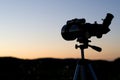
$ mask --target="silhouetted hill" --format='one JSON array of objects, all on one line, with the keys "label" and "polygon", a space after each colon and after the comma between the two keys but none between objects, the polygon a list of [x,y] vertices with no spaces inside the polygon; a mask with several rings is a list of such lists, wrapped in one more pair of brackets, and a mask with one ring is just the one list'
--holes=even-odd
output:
[{"label": "silhouetted hill", "polygon": [[[25,60],[14,58],[7,57],[3,58],[0,58],[0,80],[73,80],[74,73],[77,62],[77,59],[57,59],[47,58],[31,60]],[[93,68],[98,78],[98,80],[120,80],[120,58],[119,58],[114,61],[105,61],[101,60],[91,61]],[[87,77],[91,76],[90,73],[86,75]],[[90,78],[89,80],[91,80]]]}]

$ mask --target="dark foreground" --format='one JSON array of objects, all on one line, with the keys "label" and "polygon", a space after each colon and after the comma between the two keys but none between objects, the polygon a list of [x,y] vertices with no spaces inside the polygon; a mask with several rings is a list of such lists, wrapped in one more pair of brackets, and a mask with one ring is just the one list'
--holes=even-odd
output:
[{"label": "dark foreground", "polygon": [[[77,59],[49,59],[51,58],[44,59],[28,60],[24,60],[13,58],[0,58],[0,80],[72,80],[73,78],[74,73],[77,62]],[[112,62],[105,61],[99,60],[95,61],[91,61],[93,67],[96,74],[98,78],[98,80],[120,80],[120,58]],[[91,76],[87,68],[86,69],[86,77],[90,79],[88,80],[92,80]]]}]

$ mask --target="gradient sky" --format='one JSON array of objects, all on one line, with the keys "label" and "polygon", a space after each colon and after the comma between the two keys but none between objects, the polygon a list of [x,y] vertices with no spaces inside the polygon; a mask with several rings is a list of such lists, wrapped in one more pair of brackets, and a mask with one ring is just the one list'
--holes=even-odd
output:
[{"label": "gradient sky", "polygon": [[113,60],[119,57],[120,57],[120,28],[119,23],[120,25],[120,0],[0,0],[0,57],[10,56],[14,57],[31,59],[38,58],[52,57],[53,58],[79,58],[80,56],[80,51],[75,49],[74,46],[77,42],[75,41],[65,41],[61,36],[61,29],[64,24],[66,24],[66,21],[75,18],[85,18],[87,22],[92,23],[94,23],[94,21],[98,21],[98,23],[102,23],[101,19],[105,17],[107,13],[112,13],[114,16],[114,18],[111,25],[110,26],[111,31],[105,35],[100,39],[95,38],[97,37],[92,37],[91,40],[92,40],[91,44],[96,45],[102,47],[103,51],[99,53],[89,48],[85,50],[85,54],[86,58],[91,59],[98,59]]}]

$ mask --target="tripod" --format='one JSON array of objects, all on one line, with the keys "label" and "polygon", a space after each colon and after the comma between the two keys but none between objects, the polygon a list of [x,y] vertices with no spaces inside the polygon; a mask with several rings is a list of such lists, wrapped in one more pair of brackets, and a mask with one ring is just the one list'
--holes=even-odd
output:
[{"label": "tripod", "polygon": [[[91,74],[91,75],[93,79],[93,80],[97,80],[96,74],[95,73],[90,63],[89,64],[87,60],[85,60],[84,51],[84,49],[88,48],[89,47],[90,47],[95,50],[99,52],[102,50],[100,47],[89,45],[88,43],[92,41],[88,40],[85,40],[87,41],[84,41],[82,45],[77,45],[75,46],[76,50],[78,48],[80,48],[81,52],[81,57],[82,59],[81,60],[79,59],[76,67],[74,75],[73,80],[78,80],[79,71],[81,71],[81,80],[87,80],[85,74],[85,65],[87,65]],[[81,43],[79,40],[77,41]],[[90,80],[90,79],[89,78],[89,80]]]}]

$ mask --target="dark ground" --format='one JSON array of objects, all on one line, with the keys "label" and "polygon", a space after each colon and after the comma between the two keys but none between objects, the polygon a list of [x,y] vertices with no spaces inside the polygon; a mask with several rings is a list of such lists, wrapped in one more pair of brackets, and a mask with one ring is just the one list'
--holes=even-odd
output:
[{"label": "dark ground", "polygon": [[[29,60],[25,60],[14,58],[7,57],[5,58],[0,58],[0,80],[72,80],[73,78],[74,73],[77,62],[77,59],[57,59],[47,58],[43,59]],[[91,61],[93,68],[97,76],[98,80],[120,80],[120,58],[119,58],[114,61],[107,61],[99,60]],[[86,69],[86,77],[90,79],[88,80],[94,80],[89,76],[91,76],[87,68]]]}]

